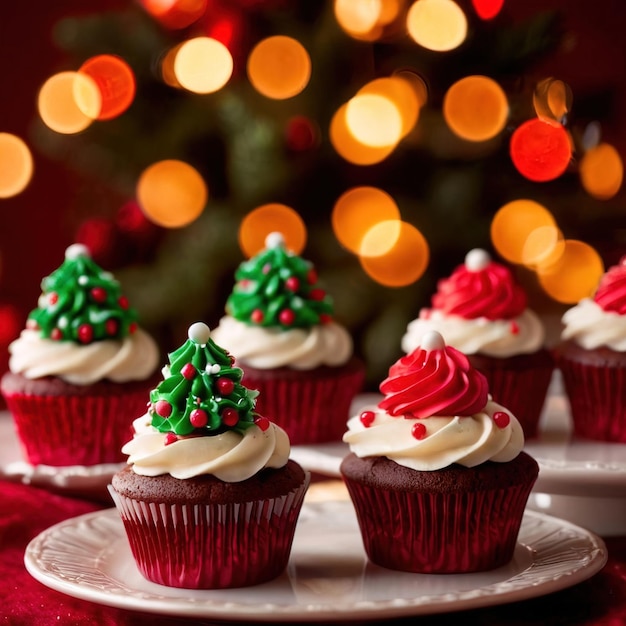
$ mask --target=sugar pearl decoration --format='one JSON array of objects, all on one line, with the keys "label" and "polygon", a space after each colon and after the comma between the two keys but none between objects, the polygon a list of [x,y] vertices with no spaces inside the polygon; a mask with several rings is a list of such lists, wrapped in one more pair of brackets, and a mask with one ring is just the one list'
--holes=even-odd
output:
[{"label": "sugar pearl decoration", "polygon": [[284,245],[285,241],[283,235],[279,232],[272,232],[267,235],[265,242],[265,247],[269,249],[272,248],[276,248],[280,246]]},{"label": "sugar pearl decoration", "polygon": [[445,348],[445,342],[442,335],[436,331],[427,331],[422,337],[420,347],[424,350],[428,351],[435,350],[440,350]]},{"label": "sugar pearl decoration", "polygon": [[201,322],[196,322],[189,327],[188,332],[188,338],[198,344],[204,345],[208,342],[210,335],[210,329],[205,323]]},{"label": "sugar pearl decoration", "polygon": [[71,245],[66,249],[65,254],[65,258],[69,260],[76,259],[80,257],[91,257],[89,249],[83,244],[76,243]]},{"label": "sugar pearl decoration", "polygon": [[482,249],[477,248],[469,251],[465,258],[465,265],[468,271],[476,272],[485,269],[491,261],[491,258],[488,252]]}]

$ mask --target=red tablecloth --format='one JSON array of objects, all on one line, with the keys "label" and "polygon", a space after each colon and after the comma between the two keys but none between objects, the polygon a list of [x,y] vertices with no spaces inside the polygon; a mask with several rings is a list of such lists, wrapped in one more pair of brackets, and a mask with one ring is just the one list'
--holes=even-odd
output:
[{"label": "red tablecloth", "polygon": [[[23,555],[28,542],[47,527],[65,519],[103,508],[106,504],[51,493],[42,489],[0,480],[0,607],[0,625],[22,626],[82,626],[86,624],[120,626],[132,626],[149,623],[153,626],[169,626],[197,624],[215,624],[210,620],[197,620],[141,614],[137,612],[108,607],[73,598],[48,588],[31,577],[24,567]],[[451,621],[464,626],[524,626],[528,625],[607,626],[626,625],[626,536],[605,538],[609,554],[608,563],[600,572],[588,580],[567,589],[527,601],[451,614],[397,619],[392,623],[443,626]]]}]

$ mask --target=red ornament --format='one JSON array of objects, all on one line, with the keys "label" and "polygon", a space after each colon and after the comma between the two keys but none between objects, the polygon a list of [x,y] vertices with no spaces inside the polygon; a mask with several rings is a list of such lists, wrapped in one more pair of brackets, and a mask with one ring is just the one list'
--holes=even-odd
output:
[{"label": "red ornament", "polygon": [[82,324],[78,327],[77,332],[78,340],[82,343],[89,343],[92,341],[94,333],[93,328],[90,324]]},{"label": "red ornament", "polygon": [[165,435],[164,444],[166,446],[176,442],[178,440],[178,436],[175,433],[169,432]]},{"label": "red ornament", "polygon": [[366,410],[360,414],[359,418],[362,424],[367,428],[371,426],[375,419],[375,413],[370,410]]},{"label": "red ornament", "polygon": [[196,375],[197,371],[195,367],[194,367],[192,363],[186,363],[181,369],[181,373],[183,377],[187,380],[192,380]]},{"label": "red ornament", "polygon": [[222,422],[226,425],[232,427],[238,423],[239,419],[239,413],[236,409],[231,407],[227,407],[222,411],[221,416]]},{"label": "red ornament", "polygon": [[498,411],[493,414],[493,419],[496,426],[500,428],[504,428],[509,425],[510,421],[510,416],[506,412]]},{"label": "red ornament", "polygon": [[285,280],[285,287],[289,290],[293,292],[297,292],[300,286],[300,282],[298,278],[294,276],[291,276]]},{"label": "red ornament", "polygon": [[230,395],[234,391],[235,385],[234,381],[232,379],[225,377],[221,377],[217,379],[216,384],[218,390],[221,395],[225,396]]},{"label": "red ornament", "polygon": [[424,439],[427,433],[426,428],[424,424],[420,422],[416,422],[413,426],[411,430],[411,434],[415,439],[420,440]]},{"label": "red ornament", "polygon": [[118,298],[118,303],[121,308],[125,310],[129,308],[129,304],[128,300],[126,296],[123,295]]},{"label": "red ornament", "polygon": [[288,326],[292,324],[295,320],[295,314],[293,310],[289,309],[283,309],[279,314],[279,320],[281,324]]},{"label": "red ornament", "polygon": [[155,405],[155,411],[160,417],[167,418],[172,414],[173,407],[168,401],[164,400],[158,400]]},{"label": "red ornament", "polygon": [[57,303],[58,301],[58,294],[55,292],[50,292],[52,293],[48,294],[48,301],[49,305],[53,305]]},{"label": "red ornament", "polygon": [[267,431],[270,426],[271,423],[269,419],[263,416],[259,415],[255,417],[254,422],[261,430],[263,432]]},{"label": "red ornament", "polygon": [[54,340],[60,340],[63,338],[63,334],[61,330],[60,329],[55,327],[51,332],[50,334],[50,338]]},{"label": "red ornament", "polygon": [[91,289],[90,293],[92,297],[95,302],[101,303],[105,302],[107,297],[107,293],[105,289],[101,287],[95,287]]},{"label": "red ornament", "polygon": [[119,328],[119,324],[117,320],[110,318],[112,319],[108,319],[105,323],[105,329],[108,335],[111,336],[115,336],[117,333]]},{"label": "red ornament", "polygon": [[307,280],[308,284],[312,285],[318,282],[318,276],[316,270],[313,268],[308,271],[307,276]]},{"label": "red ornament", "polygon": [[252,322],[259,324],[263,322],[264,316],[263,311],[259,309],[254,309],[256,310],[253,310],[250,317]]},{"label": "red ornament", "polygon": [[310,291],[309,296],[311,300],[318,301],[323,301],[326,296],[326,291],[320,288],[315,288]]},{"label": "red ornament", "polygon": [[190,421],[193,426],[197,428],[201,428],[207,425],[208,421],[208,416],[206,412],[202,409],[194,409],[190,414]]}]

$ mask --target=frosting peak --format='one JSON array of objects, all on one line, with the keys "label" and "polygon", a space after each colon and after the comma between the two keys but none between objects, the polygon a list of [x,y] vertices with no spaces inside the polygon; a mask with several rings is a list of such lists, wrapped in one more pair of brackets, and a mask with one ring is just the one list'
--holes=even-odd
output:
[{"label": "frosting peak", "polygon": [[626,256],[621,258],[618,264],[610,267],[602,277],[593,299],[604,311],[610,312],[614,312],[620,315],[626,315]]}]

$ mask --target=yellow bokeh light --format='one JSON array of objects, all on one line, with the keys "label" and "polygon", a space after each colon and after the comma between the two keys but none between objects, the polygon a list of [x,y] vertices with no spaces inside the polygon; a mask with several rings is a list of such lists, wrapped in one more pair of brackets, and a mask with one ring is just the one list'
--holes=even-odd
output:
[{"label": "yellow bokeh light", "polygon": [[349,130],[359,142],[372,147],[378,147],[395,146],[402,137],[403,121],[397,106],[389,98],[379,95],[365,93],[367,94],[358,94],[348,101],[346,111],[346,122]]},{"label": "yellow bokeh light", "polygon": [[544,263],[537,267],[536,271],[540,285],[549,296],[560,303],[573,304],[586,297],[592,297],[604,272],[604,265],[600,256],[594,248],[584,242],[576,240],[565,240],[557,260]]},{"label": "yellow bokeh light", "polygon": [[376,27],[380,19],[382,11],[382,0],[335,0],[334,5],[334,14],[338,24],[346,33],[357,38],[368,34]]},{"label": "yellow bokeh light", "polygon": [[153,164],[143,171],[137,183],[137,199],[144,213],[153,223],[168,228],[176,228],[185,226],[197,219],[204,209],[208,199],[208,191],[205,181],[196,169],[187,163],[176,160],[164,160]]},{"label": "yellow bokeh light", "polygon": [[233,59],[227,47],[221,42],[209,37],[197,37],[185,41],[177,50],[173,65],[173,71],[177,81],[184,88],[194,93],[203,94],[214,93],[223,87],[230,80],[233,70]]},{"label": "yellow bokeh light", "polygon": [[12,197],[22,192],[31,180],[33,173],[33,160],[32,155],[28,147],[24,141],[18,137],[10,133],[1,132],[0,135],[0,198],[7,198]]},{"label": "yellow bokeh light", "polygon": [[301,43],[291,37],[276,35],[267,38],[259,42],[252,50],[248,58],[247,67],[248,78],[255,89],[264,96],[274,99],[286,99],[296,96],[304,90],[309,82],[311,74],[311,61],[308,53]]},{"label": "yellow bokeh light", "polygon": [[372,227],[365,239],[376,243],[388,235],[395,239],[395,243],[388,252],[379,256],[360,256],[359,260],[364,271],[375,281],[385,286],[392,287],[402,287],[413,283],[421,277],[427,268],[430,256],[429,246],[420,231],[412,225],[402,221],[392,221],[390,222],[381,222]]},{"label": "yellow bokeh light", "polygon": [[[518,199],[505,204],[497,211],[492,220],[490,230],[490,234],[493,246],[502,257],[513,263],[520,264],[528,264],[533,263],[549,254],[550,250],[541,250],[537,247],[541,244],[550,245],[551,237],[544,232],[533,235],[536,230],[544,228],[556,229],[557,225],[554,218],[548,209],[536,202],[528,199]],[[535,237],[529,242],[531,236]]]},{"label": "yellow bokeh light", "polygon": [[622,160],[618,152],[611,144],[601,143],[585,152],[580,163],[579,172],[581,183],[586,191],[592,196],[598,199],[606,200],[615,196],[620,189],[623,181],[624,169]]},{"label": "yellow bokeh light", "polygon": [[443,115],[448,126],[455,134],[465,140],[478,142],[491,139],[501,132],[506,123],[509,111],[508,101],[506,95],[498,83],[492,79],[485,76],[475,75],[463,78],[452,85],[445,94],[443,105]]},{"label": "yellow bokeh light", "polygon": [[342,194],[336,201],[332,211],[331,220],[333,231],[339,242],[350,251],[356,254],[361,253],[364,237],[373,226],[382,221],[396,220],[400,218],[400,212],[394,199],[386,192],[376,187],[362,186],[350,189]]},{"label": "yellow bokeh light", "polygon": [[46,80],[39,91],[37,102],[37,108],[42,121],[53,131],[64,134],[73,134],[83,131],[98,117],[101,109],[101,94],[96,82],[88,75],[71,71],[66,71],[55,74]]},{"label": "yellow bokeh light", "polygon": [[520,263],[532,269],[540,265],[561,254],[561,245],[563,241],[563,236],[561,230],[554,225],[548,225],[536,228],[528,234],[521,255],[522,259]]},{"label": "yellow bokeh light", "polygon": [[282,234],[287,248],[296,254],[300,254],[305,246],[307,238],[306,227],[301,217],[292,207],[279,203],[269,203],[258,207],[245,216],[239,228],[238,239],[240,247],[244,255],[249,258],[255,255],[264,248],[267,235],[273,232],[278,232]]},{"label": "yellow bokeh light", "polygon": [[395,145],[379,147],[369,146],[357,140],[348,128],[346,120],[346,113],[347,105],[343,104],[336,112],[331,121],[329,132],[330,141],[337,153],[347,161],[357,165],[371,165],[382,161],[393,152]]},{"label": "yellow bokeh light", "polygon": [[403,227],[400,219],[380,221],[369,228],[363,237],[359,249],[358,254],[361,259],[365,258],[380,257],[389,254],[398,242]]},{"label": "yellow bokeh light", "polygon": [[412,39],[421,46],[430,50],[442,52],[453,50],[462,44],[466,40],[468,26],[465,14],[461,8],[452,0],[417,0],[410,7],[407,13],[406,23],[408,32]]}]

